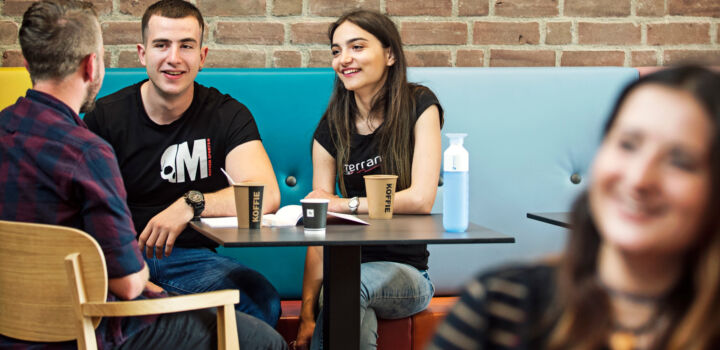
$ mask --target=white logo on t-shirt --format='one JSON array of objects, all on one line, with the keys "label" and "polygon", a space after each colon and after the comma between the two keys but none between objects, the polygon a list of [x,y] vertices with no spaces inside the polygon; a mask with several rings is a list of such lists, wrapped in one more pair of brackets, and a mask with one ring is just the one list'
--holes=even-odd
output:
[{"label": "white logo on t-shirt", "polygon": [[209,169],[211,168],[209,151],[210,139],[198,139],[193,142],[192,153],[190,152],[187,141],[180,144],[169,146],[163,153],[160,161],[161,169],[160,174],[161,178],[166,180],[171,183],[182,183],[186,181],[186,174],[190,181],[195,181],[199,167],[200,175],[200,180],[209,177]]},{"label": "white logo on t-shirt", "polygon": [[356,173],[365,173],[375,169],[375,168],[379,167],[382,160],[381,156],[378,155],[363,161],[353,164],[344,164],[344,175],[352,175]]}]

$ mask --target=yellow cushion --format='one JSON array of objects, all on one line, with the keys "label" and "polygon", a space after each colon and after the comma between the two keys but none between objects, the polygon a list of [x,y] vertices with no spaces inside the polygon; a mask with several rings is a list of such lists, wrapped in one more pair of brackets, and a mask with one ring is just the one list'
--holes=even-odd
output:
[{"label": "yellow cushion", "polygon": [[27,89],[31,88],[32,86],[29,74],[24,67],[5,67],[0,69],[0,80],[3,84],[0,84],[0,111],[6,107],[15,103],[19,97],[24,96]]}]

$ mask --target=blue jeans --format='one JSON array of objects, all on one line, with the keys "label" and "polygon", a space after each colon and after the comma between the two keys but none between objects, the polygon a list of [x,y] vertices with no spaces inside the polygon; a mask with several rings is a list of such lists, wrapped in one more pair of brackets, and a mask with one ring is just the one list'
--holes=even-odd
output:
[{"label": "blue jeans", "polygon": [[[425,309],[434,294],[434,287],[427,272],[418,270],[414,267],[406,264],[392,262],[378,261],[361,264],[360,319],[361,326],[360,333],[360,349],[375,349],[377,345],[377,317],[388,319],[394,319],[408,317]],[[311,342],[311,350],[322,350],[322,325],[322,290],[320,296],[320,310]]]},{"label": "blue jeans", "polygon": [[[212,350],[217,349],[217,325],[216,308],[161,315],[153,324],[132,336],[116,350],[133,350],[137,349],[170,350],[186,349],[201,350]],[[236,319],[239,345],[241,350],[287,350],[287,344],[279,334],[265,322],[241,312],[236,312]]]},{"label": "blue jeans", "polygon": [[236,310],[256,317],[274,327],[279,319],[281,308],[279,295],[277,291],[267,279],[257,271],[251,269],[228,257],[221,256],[207,248],[183,248],[175,247],[170,256],[161,259],[144,257],[150,269],[150,280],[168,291],[180,294],[187,294],[226,289],[238,289],[240,293],[240,302],[235,306]]}]

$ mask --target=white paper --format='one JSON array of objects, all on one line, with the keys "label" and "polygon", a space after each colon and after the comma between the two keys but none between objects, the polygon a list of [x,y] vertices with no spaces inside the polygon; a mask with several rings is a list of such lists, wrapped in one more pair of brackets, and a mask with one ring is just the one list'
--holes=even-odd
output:
[{"label": "white paper", "polygon": [[365,225],[369,225],[369,223],[353,215],[333,212],[328,211],[328,217],[332,216],[336,217],[350,221],[363,224]]},{"label": "white paper", "polygon": [[231,217],[219,217],[205,218],[201,218],[201,222],[207,224],[207,225],[215,228],[232,227],[237,227],[237,219],[236,215]]}]

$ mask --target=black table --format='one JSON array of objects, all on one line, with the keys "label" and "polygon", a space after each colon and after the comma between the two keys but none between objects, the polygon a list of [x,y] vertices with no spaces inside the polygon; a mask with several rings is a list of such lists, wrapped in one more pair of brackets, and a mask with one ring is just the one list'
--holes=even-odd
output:
[{"label": "black table", "polygon": [[442,226],[442,215],[435,215],[394,215],[393,220],[373,220],[364,215],[358,216],[371,225],[339,224],[328,224],[325,234],[305,233],[303,226],[283,227],[264,227],[260,229],[214,228],[201,222],[192,222],[192,226],[201,233],[224,247],[281,246],[324,246],[323,306],[325,311],[323,323],[325,327],[323,341],[325,349],[358,349],[360,336],[360,279],[361,247],[369,245],[424,244],[515,243],[514,238],[471,223],[465,233],[446,233]]},{"label": "black table", "polygon": [[554,225],[566,228],[571,228],[570,223],[570,213],[566,212],[547,212],[543,213],[527,213],[528,218],[536,220]]}]

